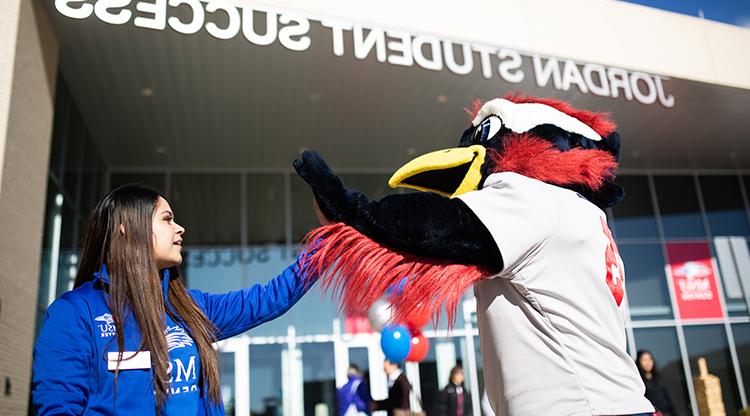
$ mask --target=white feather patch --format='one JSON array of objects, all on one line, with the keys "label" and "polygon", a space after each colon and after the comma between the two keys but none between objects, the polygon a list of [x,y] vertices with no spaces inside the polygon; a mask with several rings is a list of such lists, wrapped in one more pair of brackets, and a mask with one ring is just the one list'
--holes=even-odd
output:
[{"label": "white feather patch", "polygon": [[583,122],[552,107],[539,103],[515,103],[505,99],[496,98],[484,104],[472,123],[475,127],[487,117],[494,114],[501,118],[504,126],[517,133],[524,133],[539,125],[548,124],[554,125],[569,132],[578,134],[595,141],[603,140],[596,132]]}]

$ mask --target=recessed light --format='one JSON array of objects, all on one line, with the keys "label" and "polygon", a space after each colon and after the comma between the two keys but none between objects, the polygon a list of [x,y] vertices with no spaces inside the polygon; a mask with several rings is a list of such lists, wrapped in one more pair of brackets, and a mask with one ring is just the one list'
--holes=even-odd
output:
[{"label": "recessed light", "polygon": [[448,97],[446,95],[442,94],[441,94],[437,96],[437,102],[440,103],[445,103],[448,101]]},{"label": "recessed light", "polygon": [[166,154],[167,152],[167,147],[163,145],[160,145],[155,147],[155,153],[158,154]]},{"label": "recessed light", "polygon": [[154,90],[153,89],[149,87],[146,87],[141,90],[141,95],[144,97],[149,97],[153,96],[154,92]]},{"label": "recessed light", "polygon": [[322,96],[322,94],[317,92],[311,92],[310,94],[309,92],[308,98],[313,101],[317,101],[321,100]]}]

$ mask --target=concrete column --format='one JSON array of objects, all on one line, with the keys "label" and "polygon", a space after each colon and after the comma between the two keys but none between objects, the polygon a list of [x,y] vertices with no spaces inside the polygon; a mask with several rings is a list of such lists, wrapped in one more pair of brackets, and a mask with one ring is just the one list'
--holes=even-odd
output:
[{"label": "concrete column", "polygon": [[0,350],[0,415],[27,415],[39,273],[52,123],[58,54],[58,43],[39,1],[29,0],[4,0],[0,13]]}]

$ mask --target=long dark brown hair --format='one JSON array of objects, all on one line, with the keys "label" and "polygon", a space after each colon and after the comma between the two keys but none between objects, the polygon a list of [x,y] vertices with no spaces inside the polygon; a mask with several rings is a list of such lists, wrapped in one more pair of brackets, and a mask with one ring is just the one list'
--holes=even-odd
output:
[{"label": "long dark brown hair", "polygon": [[[155,207],[161,195],[153,189],[137,184],[128,184],[120,187],[108,193],[97,205],[92,213],[86,232],[80,265],[75,282],[75,288],[95,278],[93,274],[106,265],[109,275],[108,292],[110,296],[108,303],[116,329],[118,350],[121,358],[124,347],[123,321],[133,317],[141,333],[140,351],[151,351],[153,374],[157,408],[161,408],[169,392],[168,355],[167,343],[164,332],[166,313],[178,323],[180,319],[186,324],[199,352],[201,365],[201,380],[201,392],[207,391],[212,402],[219,403],[221,399],[217,356],[211,345],[216,339],[216,328],[188,294],[177,268],[169,268],[168,298],[174,312],[168,308],[162,291],[161,280],[154,253],[152,224]],[[118,371],[114,379],[116,387]],[[124,232],[119,231],[122,225]]]}]

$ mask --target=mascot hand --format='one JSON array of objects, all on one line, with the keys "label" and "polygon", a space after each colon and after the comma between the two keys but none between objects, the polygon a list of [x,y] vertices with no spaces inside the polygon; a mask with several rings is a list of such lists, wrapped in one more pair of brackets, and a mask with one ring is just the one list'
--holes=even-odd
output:
[{"label": "mascot hand", "polygon": [[350,202],[347,197],[348,192],[340,178],[334,174],[320,154],[314,151],[306,151],[301,154],[300,158],[294,160],[293,165],[298,174],[309,184],[319,204],[321,210],[327,217],[333,221],[344,221],[350,209]]}]

